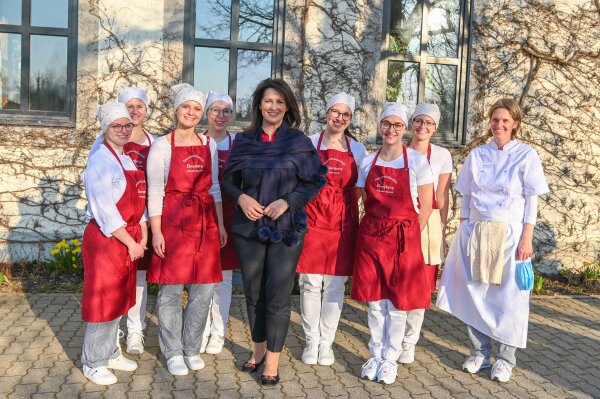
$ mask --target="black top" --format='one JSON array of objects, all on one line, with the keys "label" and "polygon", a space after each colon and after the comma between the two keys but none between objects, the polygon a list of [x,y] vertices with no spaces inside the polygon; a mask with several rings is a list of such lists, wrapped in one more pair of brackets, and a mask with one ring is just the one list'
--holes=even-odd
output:
[{"label": "black top", "polygon": [[292,234],[298,235],[301,231],[295,228],[295,220],[299,219],[296,214],[303,213],[305,205],[319,193],[319,170],[321,160],[311,141],[299,130],[290,128],[284,123],[279,129],[274,142],[260,142],[260,130],[242,133],[234,140],[228,162],[222,187],[223,193],[229,197],[232,202],[237,205],[239,196],[243,194],[248,195],[265,207],[277,199],[283,199],[289,204],[289,208],[276,222],[265,216],[256,222],[248,219],[237,206],[234,213],[232,230],[234,234],[250,238],[257,237],[257,229],[266,225],[270,230],[281,232],[284,238]]}]

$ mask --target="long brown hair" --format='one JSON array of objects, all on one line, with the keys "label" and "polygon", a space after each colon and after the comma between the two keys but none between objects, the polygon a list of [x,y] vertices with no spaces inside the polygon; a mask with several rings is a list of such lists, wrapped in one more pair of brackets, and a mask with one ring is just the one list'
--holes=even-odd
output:
[{"label": "long brown hair", "polygon": [[301,116],[298,104],[289,85],[283,79],[277,79],[267,78],[258,84],[252,95],[251,110],[251,120],[250,125],[244,130],[247,132],[251,132],[256,130],[262,128],[263,118],[260,107],[263,96],[266,89],[271,88],[280,93],[285,99],[287,110],[283,119],[291,128],[299,128],[301,121]]}]

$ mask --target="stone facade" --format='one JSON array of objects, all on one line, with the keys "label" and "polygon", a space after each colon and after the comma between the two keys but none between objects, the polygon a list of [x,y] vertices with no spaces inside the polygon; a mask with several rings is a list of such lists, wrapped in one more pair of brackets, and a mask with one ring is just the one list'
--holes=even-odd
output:
[{"label": "stone facade", "polygon": [[[487,129],[486,109],[494,100],[505,96],[518,98],[527,112],[521,139],[536,148],[542,159],[552,192],[541,200],[534,244],[538,269],[551,273],[563,267],[576,267],[599,258],[600,238],[598,156],[600,152],[600,29],[597,22],[600,9],[598,1],[557,1],[531,0],[488,2],[475,0],[472,8],[471,55],[467,146],[452,150],[458,168],[470,149],[484,141]],[[88,148],[99,130],[94,115],[97,105],[114,97],[122,85],[139,85],[148,89],[153,105],[149,126],[151,131],[161,133],[169,128],[172,115],[169,86],[182,79],[183,58],[184,1],[149,0],[141,7],[129,7],[116,0],[80,0],[79,5],[77,108],[77,126],[73,129],[0,125],[0,161],[4,171],[0,189],[0,261],[44,258],[48,247],[61,238],[81,235],[84,225],[85,200],[79,175],[84,167]],[[330,0],[286,0],[282,75],[294,88],[302,107],[304,128],[310,134],[321,131],[325,118],[324,106],[327,98],[341,89],[355,95],[358,107],[353,121],[354,133],[365,142],[373,143],[376,136],[378,110],[384,100],[387,69],[386,62],[381,59],[382,43],[383,0],[336,1]],[[458,199],[454,192],[452,216],[455,224]]]}]

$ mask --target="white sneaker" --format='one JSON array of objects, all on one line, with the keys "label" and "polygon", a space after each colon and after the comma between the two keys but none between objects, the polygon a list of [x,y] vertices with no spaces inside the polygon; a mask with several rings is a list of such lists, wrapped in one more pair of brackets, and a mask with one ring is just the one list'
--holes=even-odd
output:
[{"label": "white sneaker", "polygon": [[501,359],[496,361],[491,371],[491,379],[495,381],[504,382],[508,382],[512,375],[512,367],[504,360]]},{"label": "white sneaker", "polygon": [[332,365],[335,361],[334,353],[331,346],[329,345],[319,345],[318,354],[318,364],[321,365],[327,366]]},{"label": "white sneaker", "polygon": [[399,358],[399,362],[405,364],[410,364],[414,362],[415,354],[415,349],[416,349],[415,345],[410,343],[405,342],[403,343],[402,344],[402,352]]},{"label": "white sneaker", "polygon": [[126,351],[130,354],[142,354],[144,351],[144,337],[142,332],[135,331],[128,333],[127,340],[127,347]]},{"label": "white sneaker", "polygon": [[179,375],[177,376],[187,375],[189,371],[184,361],[184,357],[180,355],[171,357],[167,361],[167,367],[169,372],[173,375]]},{"label": "white sneaker", "polygon": [[206,353],[211,354],[217,354],[221,352],[223,348],[224,344],[224,338],[223,336],[215,335],[211,335],[207,345],[205,349]]},{"label": "white sneaker", "polygon": [[84,376],[94,383],[98,385],[107,385],[116,384],[117,380],[116,376],[105,367],[100,367],[92,368],[84,365],[82,368]]},{"label": "white sneaker", "polygon": [[185,356],[184,359],[185,364],[189,369],[194,370],[199,370],[205,367],[205,363],[202,358],[198,355],[194,356],[189,357]]},{"label": "white sneaker", "polygon": [[308,344],[305,348],[302,355],[301,359],[303,363],[310,365],[312,365],[317,364],[319,353],[319,349],[317,345],[312,344]]},{"label": "white sneaker", "polygon": [[361,371],[361,378],[368,379],[372,381],[376,379],[380,365],[383,361],[383,358],[373,357],[363,364]]},{"label": "white sneaker", "polygon": [[463,370],[472,374],[477,374],[480,370],[485,369],[490,367],[490,360],[483,357],[473,355],[467,358],[463,365]]},{"label": "white sneaker", "polygon": [[107,368],[112,369],[124,371],[133,371],[137,369],[137,364],[135,361],[128,359],[121,355],[120,354],[117,358],[113,359],[109,359],[108,363]]},{"label": "white sneaker", "polygon": [[395,382],[397,377],[397,372],[398,366],[396,362],[388,361],[390,360],[385,360],[380,364],[377,374],[377,381],[386,384],[391,384]]}]

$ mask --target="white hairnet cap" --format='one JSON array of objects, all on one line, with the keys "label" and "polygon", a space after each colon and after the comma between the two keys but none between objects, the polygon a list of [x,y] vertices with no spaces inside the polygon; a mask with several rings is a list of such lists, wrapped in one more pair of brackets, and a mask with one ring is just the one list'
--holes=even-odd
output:
[{"label": "white hairnet cap", "polygon": [[226,103],[230,110],[233,110],[233,102],[231,98],[228,94],[213,91],[209,91],[207,95],[206,105],[206,109],[210,108],[210,107],[213,103],[218,101],[222,101]]},{"label": "white hairnet cap", "polygon": [[174,109],[177,110],[179,106],[183,103],[187,101],[194,101],[200,104],[203,109],[205,109],[206,98],[204,94],[192,86],[186,83],[181,83],[171,87],[174,93],[173,104],[174,102]]},{"label": "white hairnet cap", "polygon": [[383,107],[380,116],[380,121],[389,116],[397,116],[403,120],[405,124],[408,124],[407,107],[403,104],[396,102],[386,102]]},{"label": "white hairnet cap", "polygon": [[147,109],[150,102],[146,90],[136,87],[122,87],[118,94],[118,102],[125,104],[132,99],[140,99],[145,105]]},{"label": "white hairnet cap", "polygon": [[118,102],[110,102],[102,105],[97,109],[97,116],[100,122],[102,132],[106,133],[109,125],[116,120],[121,118],[125,118],[131,123],[131,118],[126,106],[122,103]]},{"label": "white hairnet cap", "polygon": [[438,105],[430,103],[419,103],[415,108],[414,113],[413,111],[412,119],[420,115],[428,116],[433,119],[436,124],[436,127],[439,126],[439,122],[441,115]]},{"label": "white hairnet cap", "polygon": [[347,105],[352,113],[354,113],[355,107],[355,98],[351,95],[344,92],[341,92],[329,98],[326,105],[326,111],[336,104],[343,104]]}]

